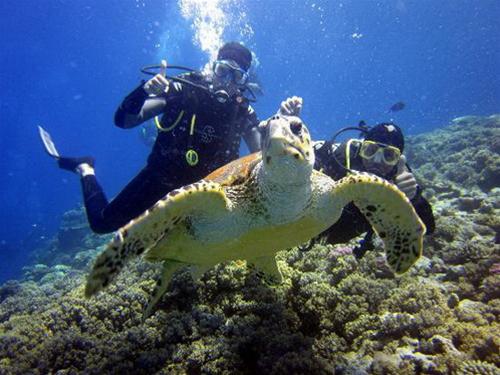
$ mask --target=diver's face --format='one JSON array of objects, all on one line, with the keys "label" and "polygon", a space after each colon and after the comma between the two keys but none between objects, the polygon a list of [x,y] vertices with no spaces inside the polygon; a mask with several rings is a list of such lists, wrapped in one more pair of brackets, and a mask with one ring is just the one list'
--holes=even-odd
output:
[{"label": "diver's face", "polygon": [[359,152],[359,156],[361,157],[363,165],[366,171],[376,174],[382,177],[387,176],[395,168],[399,161],[401,156],[401,151],[397,148],[393,146],[369,140],[364,140],[361,145]]},{"label": "diver's face", "polygon": [[394,167],[393,165],[387,165],[380,157],[380,159],[376,156],[372,159],[362,159],[362,162],[364,167],[366,171],[377,175],[381,177],[385,177],[391,173]]},{"label": "diver's face", "polygon": [[213,65],[213,82],[215,86],[233,86],[237,87],[240,86],[245,85],[248,79],[248,75],[246,71],[241,68],[235,61],[231,60],[216,60]]}]

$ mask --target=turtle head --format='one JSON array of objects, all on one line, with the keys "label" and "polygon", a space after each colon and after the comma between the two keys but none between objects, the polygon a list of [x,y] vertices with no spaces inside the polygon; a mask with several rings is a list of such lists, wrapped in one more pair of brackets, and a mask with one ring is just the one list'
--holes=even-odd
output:
[{"label": "turtle head", "polygon": [[277,182],[284,182],[288,183],[301,182],[310,177],[314,164],[314,154],[309,131],[301,119],[295,116],[289,116],[275,115],[266,121],[260,122],[259,129],[261,133],[262,155],[262,161],[264,169],[267,175]]}]

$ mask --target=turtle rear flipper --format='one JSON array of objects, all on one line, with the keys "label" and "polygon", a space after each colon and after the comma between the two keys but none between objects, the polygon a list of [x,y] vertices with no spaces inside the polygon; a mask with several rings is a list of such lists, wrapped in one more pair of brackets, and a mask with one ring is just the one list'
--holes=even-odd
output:
[{"label": "turtle rear flipper", "polygon": [[153,314],[156,306],[167,289],[170,281],[175,272],[181,268],[187,266],[187,264],[173,261],[164,261],[162,272],[160,276],[148,302],[144,310],[142,319],[143,321]]},{"label": "turtle rear flipper", "polygon": [[260,271],[263,272],[266,279],[270,284],[281,283],[283,282],[283,277],[278,265],[276,259],[274,255],[270,256],[266,256],[255,258],[249,261]]},{"label": "turtle rear flipper", "polygon": [[197,265],[173,261],[171,260],[167,260],[163,262],[163,268],[160,276],[157,281],[156,285],[144,310],[142,320],[144,321],[154,313],[157,305],[165,293],[173,276],[177,270],[185,267],[189,267],[191,275],[194,281],[197,281],[209,268],[213,267],[213,264],[207,265]]},{"label": "turtle rear flipper", "polygon": [[[228,201],[220,185],[213,182],[208,182],[202,181],[174,190],[168,194],[151,208],[137,218],[133,220],[118,231],[113,241],[109,244],[104,252],[98,257],[88,278],[84,294],[89,297],[107,286],[116,276],[131,257],[140,255],[154,248],[175,226],[180,224],[186,216],[210,211],[213,215],[217,210],[226,210]],[[148,259],[155,260],[154,251],[148,255]]]},{"label": "turtle rear flipper", "polygon": [[334,193],[335,197],[343,199],[345,203],[352,201],[360,210],[369,222],[379,237],[383,240],[388,264],[395,273],[400,274],[405,272],[421,257],[425,227],[407,197],[394,185],[375,175],[367,173],[356,173],[339,180]]}]

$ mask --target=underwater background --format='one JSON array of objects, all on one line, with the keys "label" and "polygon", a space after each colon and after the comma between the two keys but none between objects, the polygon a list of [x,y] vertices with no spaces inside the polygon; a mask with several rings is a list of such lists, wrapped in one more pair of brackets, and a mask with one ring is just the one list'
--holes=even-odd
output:
[{"label": "underwater background", "polygon": [[[0,3],[0,69],[1,79],[0,106],[0,188],[0,373],[277,373],[361,373],[499,374],[500,198],[500,1],[244,1],[240,0],[110,1],[22,1]],[[260,119],[270,117],[287,96],[298,95],[304,98],[303,118],[315,139],[325,139],[341,128],[365,120],[369,125],[393,119],[409,137],[407,157],[435,211],[437,231],[424,245],[424,258],[405,276],[397,279],[382,265],[377,251],[357,262],[347,246],[317,246],[306,254],[295,249],[278,255],[288,282],[274,290],[262,284],[254,273],[237,263],[218,266],[197,283],[181,272],[163,303],[163,309],[142,325],[139,316],[156,271],[152,264],[134,263],[110,290],[89,301],[82,298],[81,289],[90,265],[108,238],[91,234],[85,221],[78,177],[57,168],[53,160],[44,153],[36,126],[43,125],[51,134],[61,154],[95,156],[96,173],[108,196],[113,197],[143,166],[149,151],[138,129],[124,130],[113,126],[113,114],[121,101],[144,77],[139,68],[167,59],[169,63],[201,69],[224,41],[240,40],[255,53],[254,74],[263,90],[254,106]],[[405,109],[392,113],[388,109],[402,100]]]}]

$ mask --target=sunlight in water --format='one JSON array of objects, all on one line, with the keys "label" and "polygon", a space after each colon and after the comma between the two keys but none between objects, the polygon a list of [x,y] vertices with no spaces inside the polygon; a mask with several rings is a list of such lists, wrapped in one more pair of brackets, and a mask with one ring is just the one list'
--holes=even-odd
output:
[{"label": "sunlight in water", "polygon": [[179,5],[182,16],[188,20],[192,20],[192,28],[194,32],[193,39],[196,44],[205,52],[209,55],[209,62],[215,61],[218,48],[230,37],[240,40],[249,39],[253,34],[253,30],[248,21],[247,13],[244,10],[241,0],[179,0]]}]

